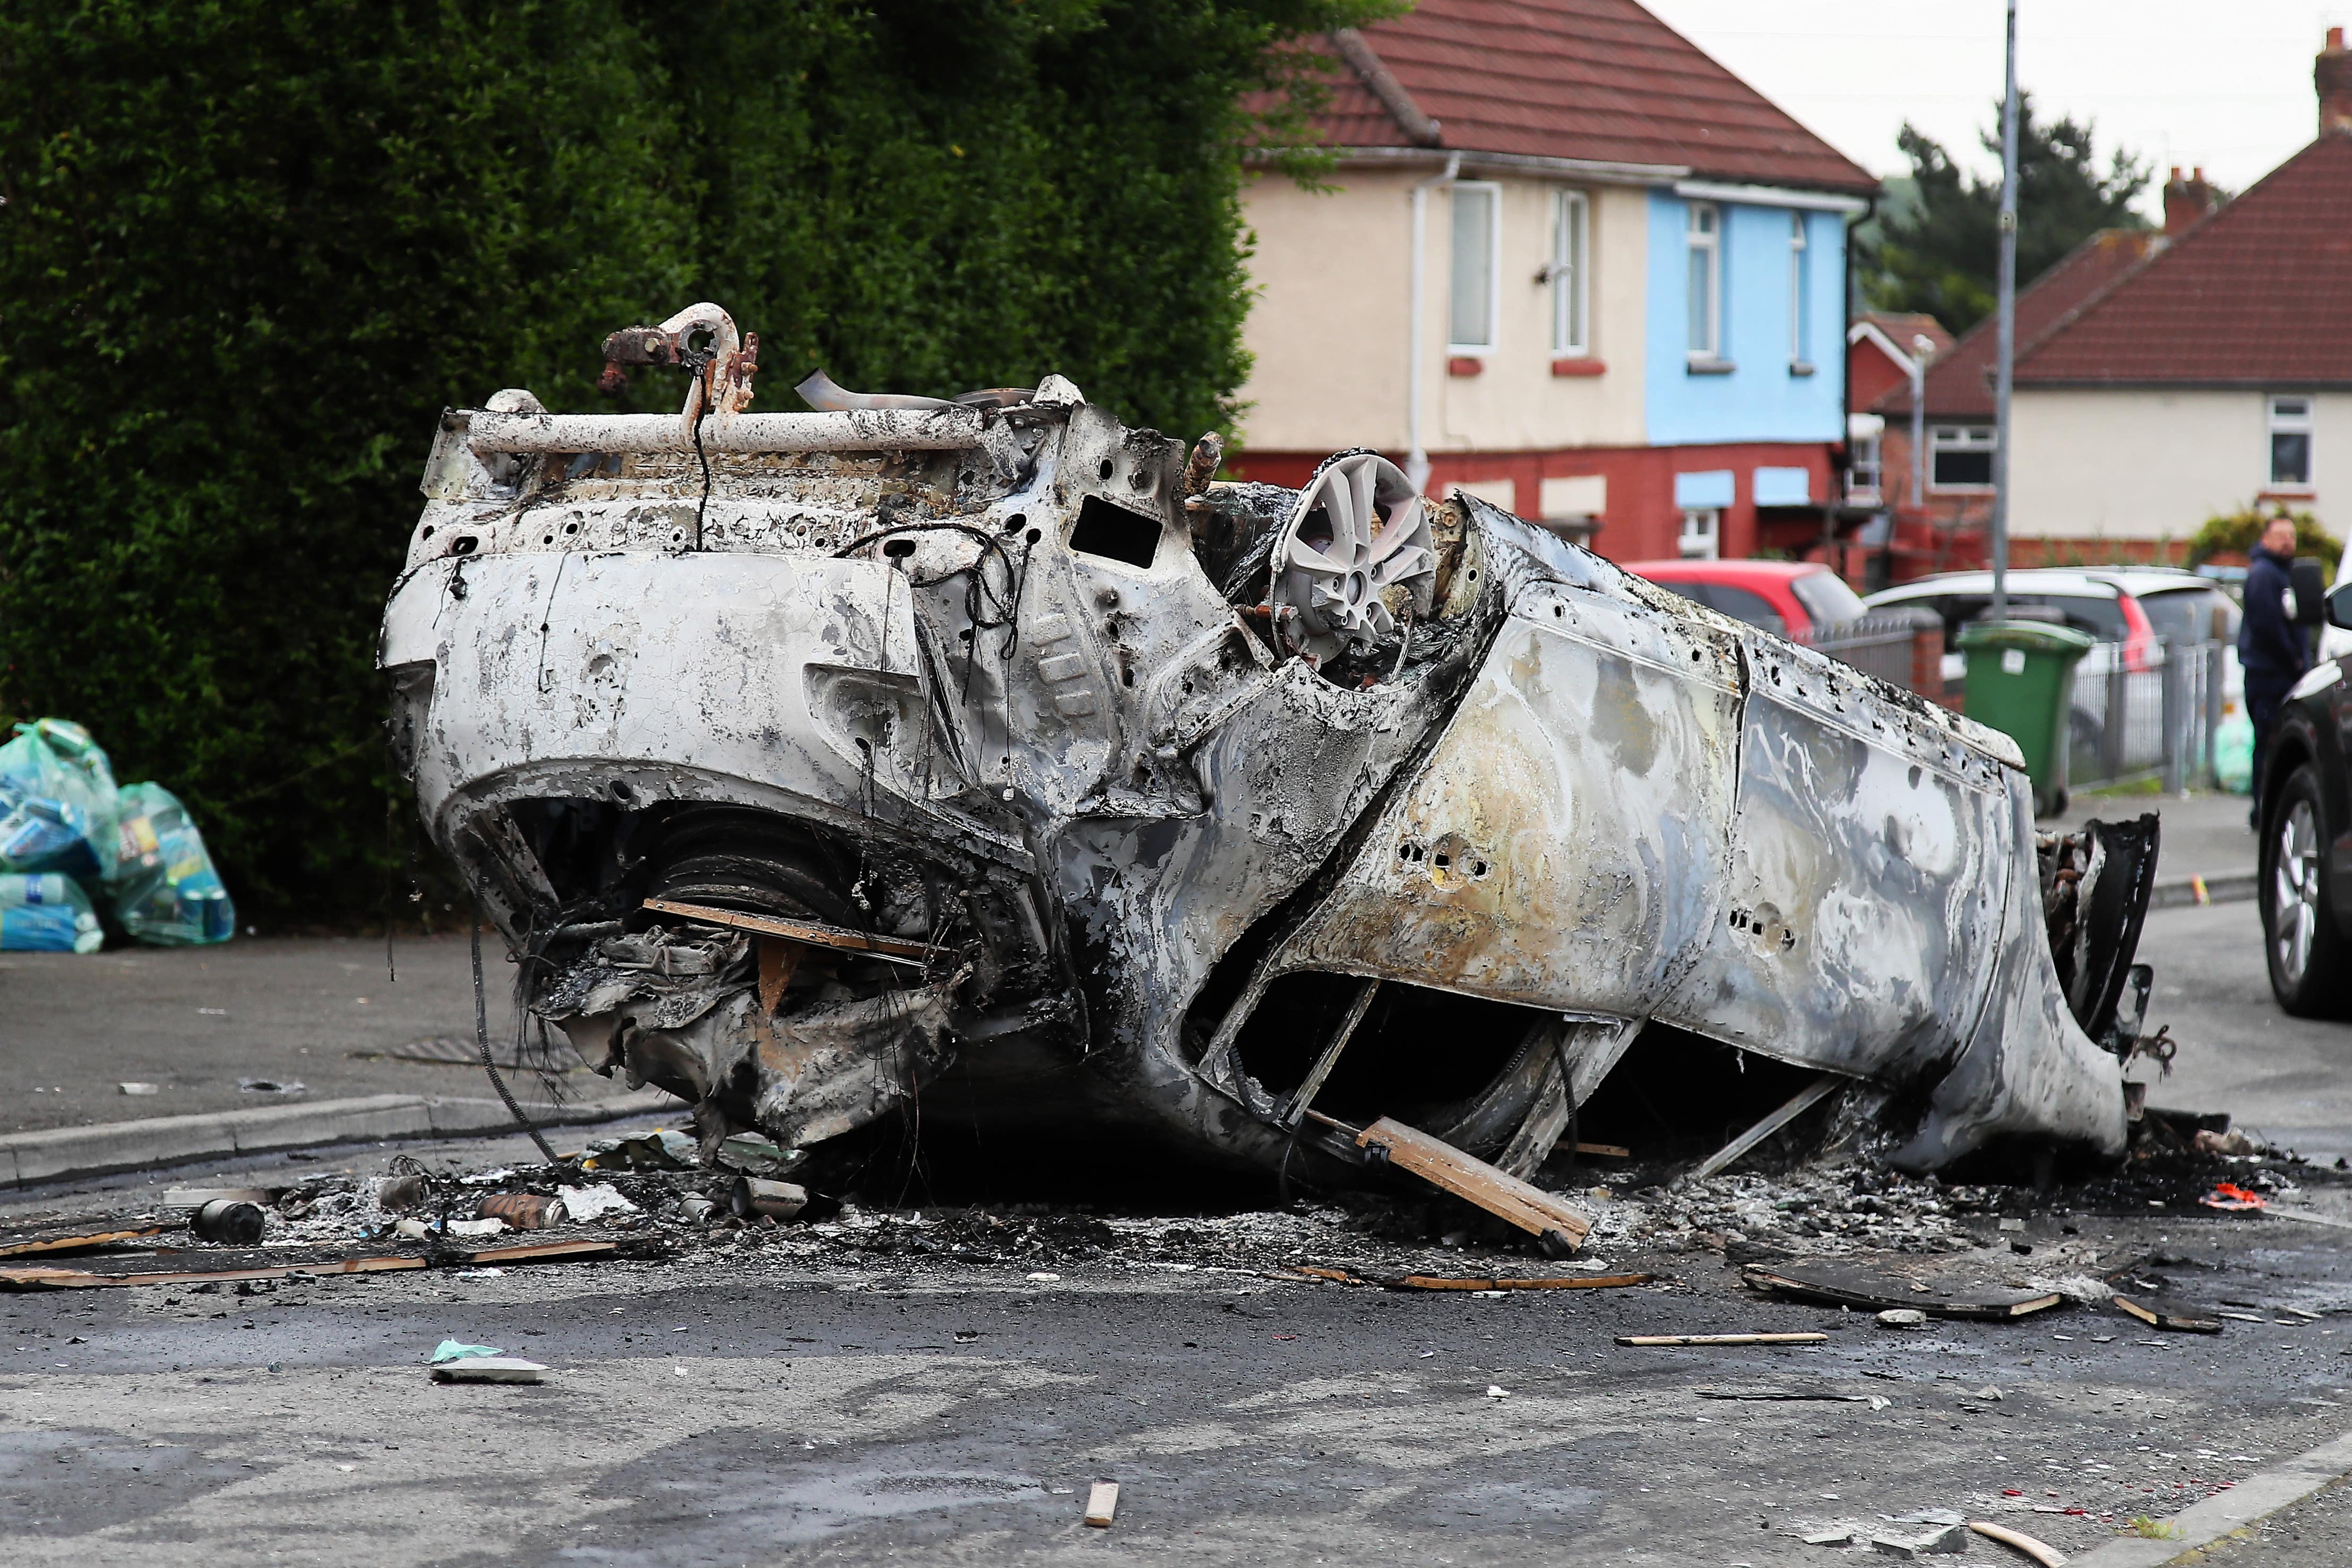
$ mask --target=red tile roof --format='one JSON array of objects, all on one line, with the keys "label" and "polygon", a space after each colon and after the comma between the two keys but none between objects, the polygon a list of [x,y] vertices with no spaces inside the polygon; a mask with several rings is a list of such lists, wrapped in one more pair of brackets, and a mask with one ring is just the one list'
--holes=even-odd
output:
[{"label": "red tile roof", "polygon": [[2123,277],[2029,340],[2021,330],[2016,376],[2020,384],[2153,384],[2301,386],[2352,384],[2352,133],[2326,133],[2240,196],[2182,233],[2144,267]]},{"label": "red tile roof", "polygon": [[1934,316],[1922,312],[1898,312],[1867,311],[1857,319],[1871,324],[1907,355],[1913,353],[1914,337],[1926,336],[1930,340],[1929,357],[1942,353],[1953,345],[1953,337]]},{"label": "red tile roof", "polygon": [[[2105,230],[2092,236],[2019,291],[2016,305],[2016,338],[2021,361],[2025,348],[2087,300],[2141,265],[2159,247],[2162,237],[2154,230]],[[1990,418],[1995,413],[1991,376],[1997,348],[1997,320],[1989,314],[1928,364],[1924,384],[1927,414],[1940,417]],[[1908,415],[1910,393],[1906,384],[1882,395],[1872,407],[1883,416]]]},{"label": "red tile roof", "polygon": [[[1875,193],[1878,182],[1632,0],[1423,0],[1412,13],[1361,29],[1364,37],[1421,109],[1440,122],[1443,148],[1468,152],[1542,156],[1689,169],[1693,176],[1864,194]],[[1414,142],[1353,72],[1340,67],[1328,109],[1317,121],[1330,144],[1345,147],[1409,147]]]}]

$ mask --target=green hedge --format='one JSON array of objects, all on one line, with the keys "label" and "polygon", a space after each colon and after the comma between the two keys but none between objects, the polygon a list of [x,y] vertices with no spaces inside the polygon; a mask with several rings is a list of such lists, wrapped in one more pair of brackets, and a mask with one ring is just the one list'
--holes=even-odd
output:
[{"label": "green hedge", "polygon": [[[521,384],[557,407],[590,408],[602,334],[709,297],[762,336],[763,406],[785,407],[800,371],[821,363],[845,384],[939,394],[1063,372],[1128,418],[1188,436],[1230,421],[1246,301],[1238,152],[1266,126],[1245,105],[1299,100],[1257,91],[1300,68],[1282,39],[1371,15],[1373,0],[803,0],[803,4],[192,0],[187,5],[24,0],[0,15],[0,715],[63,714],[90,726],[127,779],[159,778],[195,811],[241,905],[267,921],[363,919],[384,895],[387,795],[372,638],[419,501],[415,486],[437,409]],[[666,407],[677,388],[646,375],[644,395]]]}]

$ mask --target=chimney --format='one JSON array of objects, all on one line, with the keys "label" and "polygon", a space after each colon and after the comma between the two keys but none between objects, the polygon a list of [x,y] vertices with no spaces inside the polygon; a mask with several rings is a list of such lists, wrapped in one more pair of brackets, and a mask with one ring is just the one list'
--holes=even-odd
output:
[{"label": "chimney", "polygon": [[2352,128],[2352,50],[2346,49],[2344,27],[2338,26],[2327,29],[2326,46],[2315,61],[2314,79],[2318,101],[2318,129],[2320,135]]},{"label": "chimney", "polygon": [[2215,191],[2205,179],[2201,166],[2197,167],[2189,177],[2184,178],[2179,166],[2173,166],[2163,192],[2164,233],[2168,237],[2178,236],[2213,210],[2218,204]]}]

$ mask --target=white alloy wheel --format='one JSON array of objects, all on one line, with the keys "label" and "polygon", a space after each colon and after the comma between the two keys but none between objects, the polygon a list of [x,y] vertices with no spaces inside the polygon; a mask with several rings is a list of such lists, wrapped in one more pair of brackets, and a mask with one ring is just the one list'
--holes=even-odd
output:
[{"label": "white alloy wheel", "polygon": [[[1395,632],[1395,620],[1381,596],[1387,589],[1433,571],[1436,561],[1427,510],[1400,468],[1377,454],[1360,453],[1339,458],[1326,467],[1304,490],[1271,562],[1270,602],[1277,606],[1276,625],[1290,647],[1318,664],[1352,648],[1362,649]],[[1290,611],[1287,626],[1279,608]]]},{"label": "white alloy wheel", "polygon": [[2319,837],[2314,807],[2307,799],[2293,799],[2279,826],[2273,872],[2273,942],[2280,973],[2290,986],[2300,984],[2308,965],[2320,913]]}]

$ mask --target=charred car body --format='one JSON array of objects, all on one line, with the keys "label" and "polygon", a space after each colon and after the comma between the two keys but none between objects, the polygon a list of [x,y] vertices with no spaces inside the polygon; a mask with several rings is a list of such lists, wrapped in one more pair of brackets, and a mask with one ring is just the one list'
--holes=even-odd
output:
[{"label": "charred car body", "polygon": [[812,413],[747,413],[753,353],[720,310],[706,305],[607,342],[614,364],[683,363],[692,387],[684,416],[549,415],[525,392],[443,416],[382,643],[396,745],[431,835],[460,865],[520,963],[525,1003],[598,1067],[685,1096],[708,1142],[748,1128],[804,1149],[908,1107],[1008,1130],[1091,1122],[1161,1133],[1234,1164],[1365,1158],[1328,1121],[1392,1116],[1520,1174],[1535,1169],[1605,1074],[1661,1026],[1848,1079],[1899,1132],[1896,1163],[1926,1170],[2010,1137],[2118,1153],[2126,1131],[2117,1053],[2131,1042],[2146,972],[2127,973],[2155,851],[2150,830],[2036,844],[2027,784],[2007,738],[1652,585],[1472,497],[1425,502],[1377,455],[1340,454],[1302,491],[1212,481],[1218,453],[1122,425],[1063,380],[949,401],[853,395],[811,377]]}]

